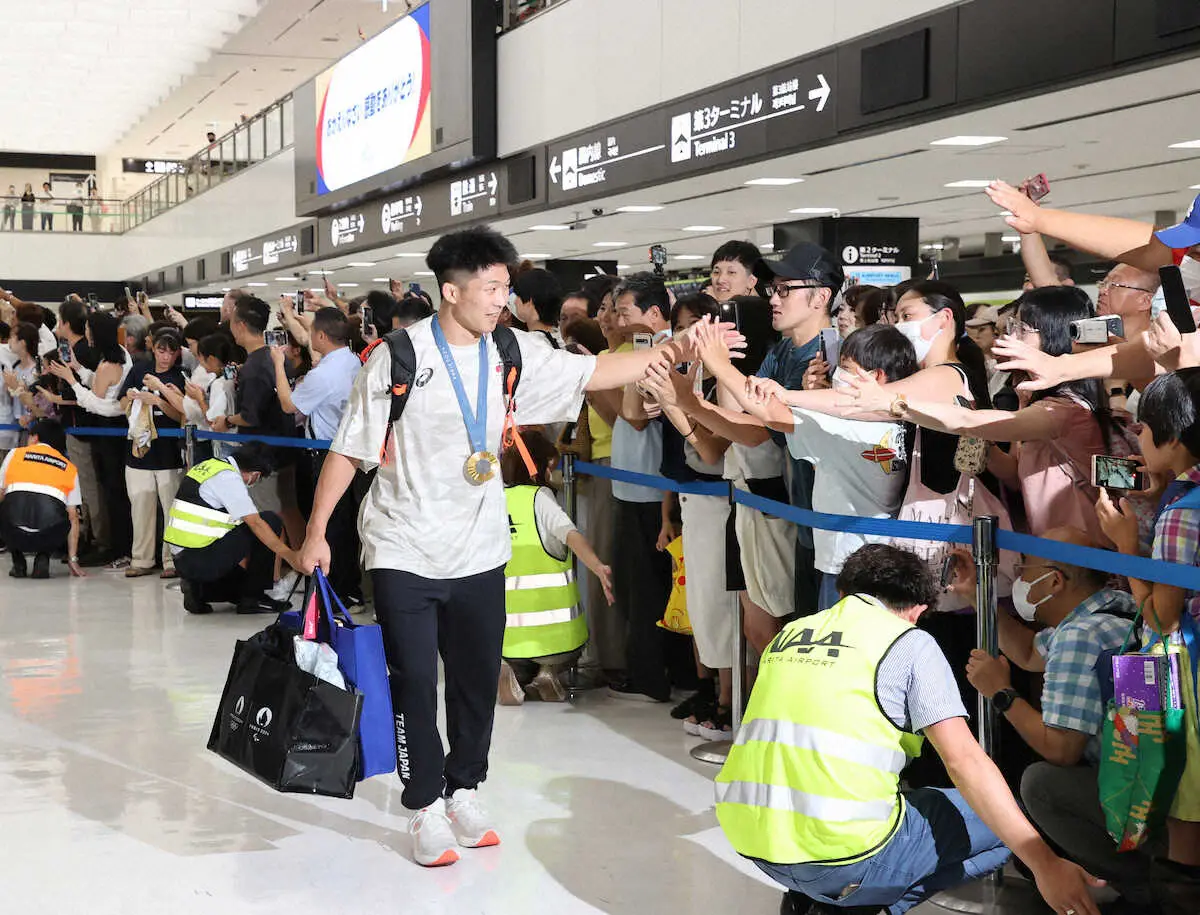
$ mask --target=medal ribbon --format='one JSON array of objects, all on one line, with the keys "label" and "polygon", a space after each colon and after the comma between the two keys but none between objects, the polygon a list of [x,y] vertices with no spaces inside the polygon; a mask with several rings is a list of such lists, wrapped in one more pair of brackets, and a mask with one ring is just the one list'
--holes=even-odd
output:
[{"label": "medal ribbon", "polygon": [[479,343],[479,376],[476,409],[472,412],[460,373],[436,316],[432,322],[433,335],[457,398],[473,453],[486,451],[487,414],[487,346],[486,337],[481,337]]}]

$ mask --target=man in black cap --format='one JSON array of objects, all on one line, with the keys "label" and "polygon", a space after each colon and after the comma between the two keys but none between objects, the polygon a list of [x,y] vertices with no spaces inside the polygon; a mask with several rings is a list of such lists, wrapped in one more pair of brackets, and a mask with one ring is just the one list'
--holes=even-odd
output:
[{"label": "man in black cap", "polygon": [[[771,305],[773,326],[784,338],[768,353],[757,374],[774,380],[790,390],[801,390],[804,375],[812,359],[817,356],[820,330],[831,327],[831,305],[845,281],[842,267],[830,252],[817,244],[805,242],[792,247],[782,259],[762,261],[774,277],[765,290]],[[820,575],[814,567],[815,555],[811,529],[797,528],[795,580],[795,610],[802,616],[818,610]],[[792,505],[806,509],[812,508],[813,464],[792,458],[789,494]],[[783,437],[778,433],[772,433],[778,444],[786,449]]]}]

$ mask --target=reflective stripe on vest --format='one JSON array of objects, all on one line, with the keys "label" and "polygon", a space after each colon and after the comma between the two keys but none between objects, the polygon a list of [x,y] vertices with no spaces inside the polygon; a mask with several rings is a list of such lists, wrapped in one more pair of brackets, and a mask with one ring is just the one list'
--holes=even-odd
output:
[{"label": "reflective stripe on vest", "polygon": [[66,500],[66,494],[54,486],[44,484],[28,482],[15,482],[8,485],[5,489],[6,494],[11,494],[19,492],[24,492],[45,495],[52,497],[65,504]]},{"label": "reflective stripe on vest", "polygon": [[829,610],[788,624],[764,651],[746,716],[717,780],[717,817],[732,846],[741,854],[779,864],[841,864],[866,859],[889,842],[904,817],[905,805],[899,790],[899,772],[909,758],[919,755],[922,739],[899,729],[882,711],[874,688],[879,665],[896,641],[914,627],[870,598],[852,595]]},{"label": "reflective stripe on vest", "polygon": [[200,495],[200,485],[222,472],[236,472],[229,462],[218,459],[211,459],[194,466],[182,480],[167,515],[164,540],[173,545],[191,549],[199,549],[210,545],[223,537],[242,523],[240,519],[234,519],[227,513],[205,503]]},{"label": "reflective stripe on vest", "polygon": [[514,486],[505,489],[512,537],[513,556],[506,567],[506,627],[502,652],[504,657],[518,659],[537,658],[570,652],[582,646],[587,640],[587,624],[582,611],[570,553],[565,559],[558,559],[546,551],[538,531],[534,506],[539,486]]}]

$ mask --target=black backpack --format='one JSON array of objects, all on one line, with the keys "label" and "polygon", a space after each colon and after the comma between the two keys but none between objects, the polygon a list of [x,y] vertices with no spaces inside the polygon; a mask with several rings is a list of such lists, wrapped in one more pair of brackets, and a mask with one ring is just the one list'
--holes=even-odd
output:
[{"label": "black backpack", "polygon": [[[401,416],[409,398],[416,373],[416,354],[407,330],[400,328],[390,332],[382,338],[389,348],[391,355],[391,405],[388,431],[384,446],[385,454],[393,425]],[[515,408],[515,395],[522,370],[522,355],[515,335],[511,329],[503,325],[498,325],[491,334],[500,355],[503,371],[507,411],[511,413]]]}]

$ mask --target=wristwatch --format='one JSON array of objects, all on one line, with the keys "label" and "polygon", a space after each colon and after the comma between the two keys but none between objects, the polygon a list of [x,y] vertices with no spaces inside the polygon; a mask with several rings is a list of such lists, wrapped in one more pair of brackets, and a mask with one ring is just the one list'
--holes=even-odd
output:
[{"label": "wristwatch", "polygon": [[1016,700],[1020,697],[1016,690],[1010,687],[1002,690],[995,694],[991,700],[994,707],[999,713],[1004,714],[1010,709]]},{"label": "wristwatch", "polygon": [[908,408],[908,404],[904,395],[896,395],[889,407],[889,413],[894,417],[898,419],[903,417]]}]

